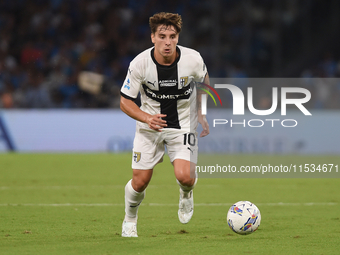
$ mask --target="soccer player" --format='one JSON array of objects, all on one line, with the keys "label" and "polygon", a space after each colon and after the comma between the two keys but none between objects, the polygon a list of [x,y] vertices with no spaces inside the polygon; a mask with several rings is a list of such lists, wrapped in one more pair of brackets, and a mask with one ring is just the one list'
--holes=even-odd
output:
[{"label": "soccer player", "polygon": [[[197,161],[197,121],[204,127],[200,137],[209,135],[209,126],[205,117],[200,113],[200,96],[196,96],[198,90],[192,85],[200,81],[209,84],[209,77],[203,59],[197,51],[177,45],[182,24],[181,15],[161,12],[154,15],[149,19],[151,31],[151,40],[154,46],[142,52],[131,61],[124,84],[121,89],[121,99],[120,104],[121,110],[131,117],[136,120],[136,131],[133,148],[132,166],[133,172],[132,179],[125,185],[125,216],[122,226],[122,237],[137,237],[137,217],[138,208],[145,196],[145,190],[151,179],[154,167],[163,160],[164,151],[166,146],[180,190],[180,194],[178,216],[181,223],[188,223],[193,215],[193,189],[197,181],[195,173],[195,168]],[[140,91],[141,97],[141,106],[140,109],[134,101]]]}]

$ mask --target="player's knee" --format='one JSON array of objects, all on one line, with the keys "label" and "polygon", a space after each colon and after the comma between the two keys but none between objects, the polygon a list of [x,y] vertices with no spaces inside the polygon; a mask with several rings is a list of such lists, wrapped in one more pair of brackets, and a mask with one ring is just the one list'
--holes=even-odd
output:
[{"label": "player's knee", "polygon": [[191,178],[190,176],[182,176],[178,178],[178,180],[181,184],[181,185],[189,187],[193,186],[195,183],[195,178]]},{"label": "player's knee", "polygon": [[145,179],[141,178],[133,178],[132,185],[133,189],[138,192],[141,192],[145,190],[148,185],[150,180]]},{"label": "player's knee", "polygon": [[151,179],[152,175],[152,170],[133,170],[132,186],[135,191],[140,192],[144,191],[148,185]]}]

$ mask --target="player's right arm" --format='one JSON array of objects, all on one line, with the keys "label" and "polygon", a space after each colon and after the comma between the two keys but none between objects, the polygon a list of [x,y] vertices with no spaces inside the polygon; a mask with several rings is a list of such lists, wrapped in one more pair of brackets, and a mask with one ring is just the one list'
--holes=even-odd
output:
[{"label": "player's right arm", "polygon": [[140,109],[136,103],[132,100],[121,96],[120,103],[120,107],[122,111],[132,118],[138,121],[143,122],[148,124],[149,128],[153,129],[153,130],[161,132],[161,129],[167,126],[166,121],[161,118],[167,117],[166,116],[165,114],[158,114],[152,115],[145,112]]},{"label": "player's right arm", "polygon": [[[130,64],[127,74],[126,78],[121,89],[120,107],[122,111],[132,118],[136,120],[147,124],[150,129],[160,132],[162,128],[167,127],[166,121],[162,119],[167,116],[163,114],[156,114],[152,115],[140,109],[134,101],[137,97],[141,87],[141,85],[144,80],[145,65],[143,61],[139,60],[133,60]],[[138,55],[137,57],[134,59],[138,59]]]}]

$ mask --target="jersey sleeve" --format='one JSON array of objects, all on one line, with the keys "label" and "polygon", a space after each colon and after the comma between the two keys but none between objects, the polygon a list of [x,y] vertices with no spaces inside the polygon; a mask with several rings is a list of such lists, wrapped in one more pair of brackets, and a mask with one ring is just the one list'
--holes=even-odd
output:
[{"label": "jersey sleeve", "polygon": [[198,61],[196,68],[196,72],[195,81],[199,82],[203,82],[205,77],[207,73],[207,69],[202,57],[199,55],[197,59],[197,63]]},{"label": "jersey sleeve", "polygon": [[138,69],[137,69],[136,65],[132,65],[130,62],[130,65],[128,69],[127,75],[121,88],[121,95],[126,98],[131,99],[136,99],[140,90],[140,87],[142,82],[142,78],[140,74]]}]

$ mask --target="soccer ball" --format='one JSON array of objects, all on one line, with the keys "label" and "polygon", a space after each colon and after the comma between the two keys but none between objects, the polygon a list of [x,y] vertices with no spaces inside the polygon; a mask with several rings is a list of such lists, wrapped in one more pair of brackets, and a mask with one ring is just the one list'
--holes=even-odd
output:
[{"label": "soccer ball", "polygon": [[229,226],[234,232],[238,234],[245,235],[250,234],[257,230],[260,224],[261,220],[261,216],[260,211],[255,204],[248,201],[239,201],[231,206],[228,212],[227,217],[227,221]]}]

